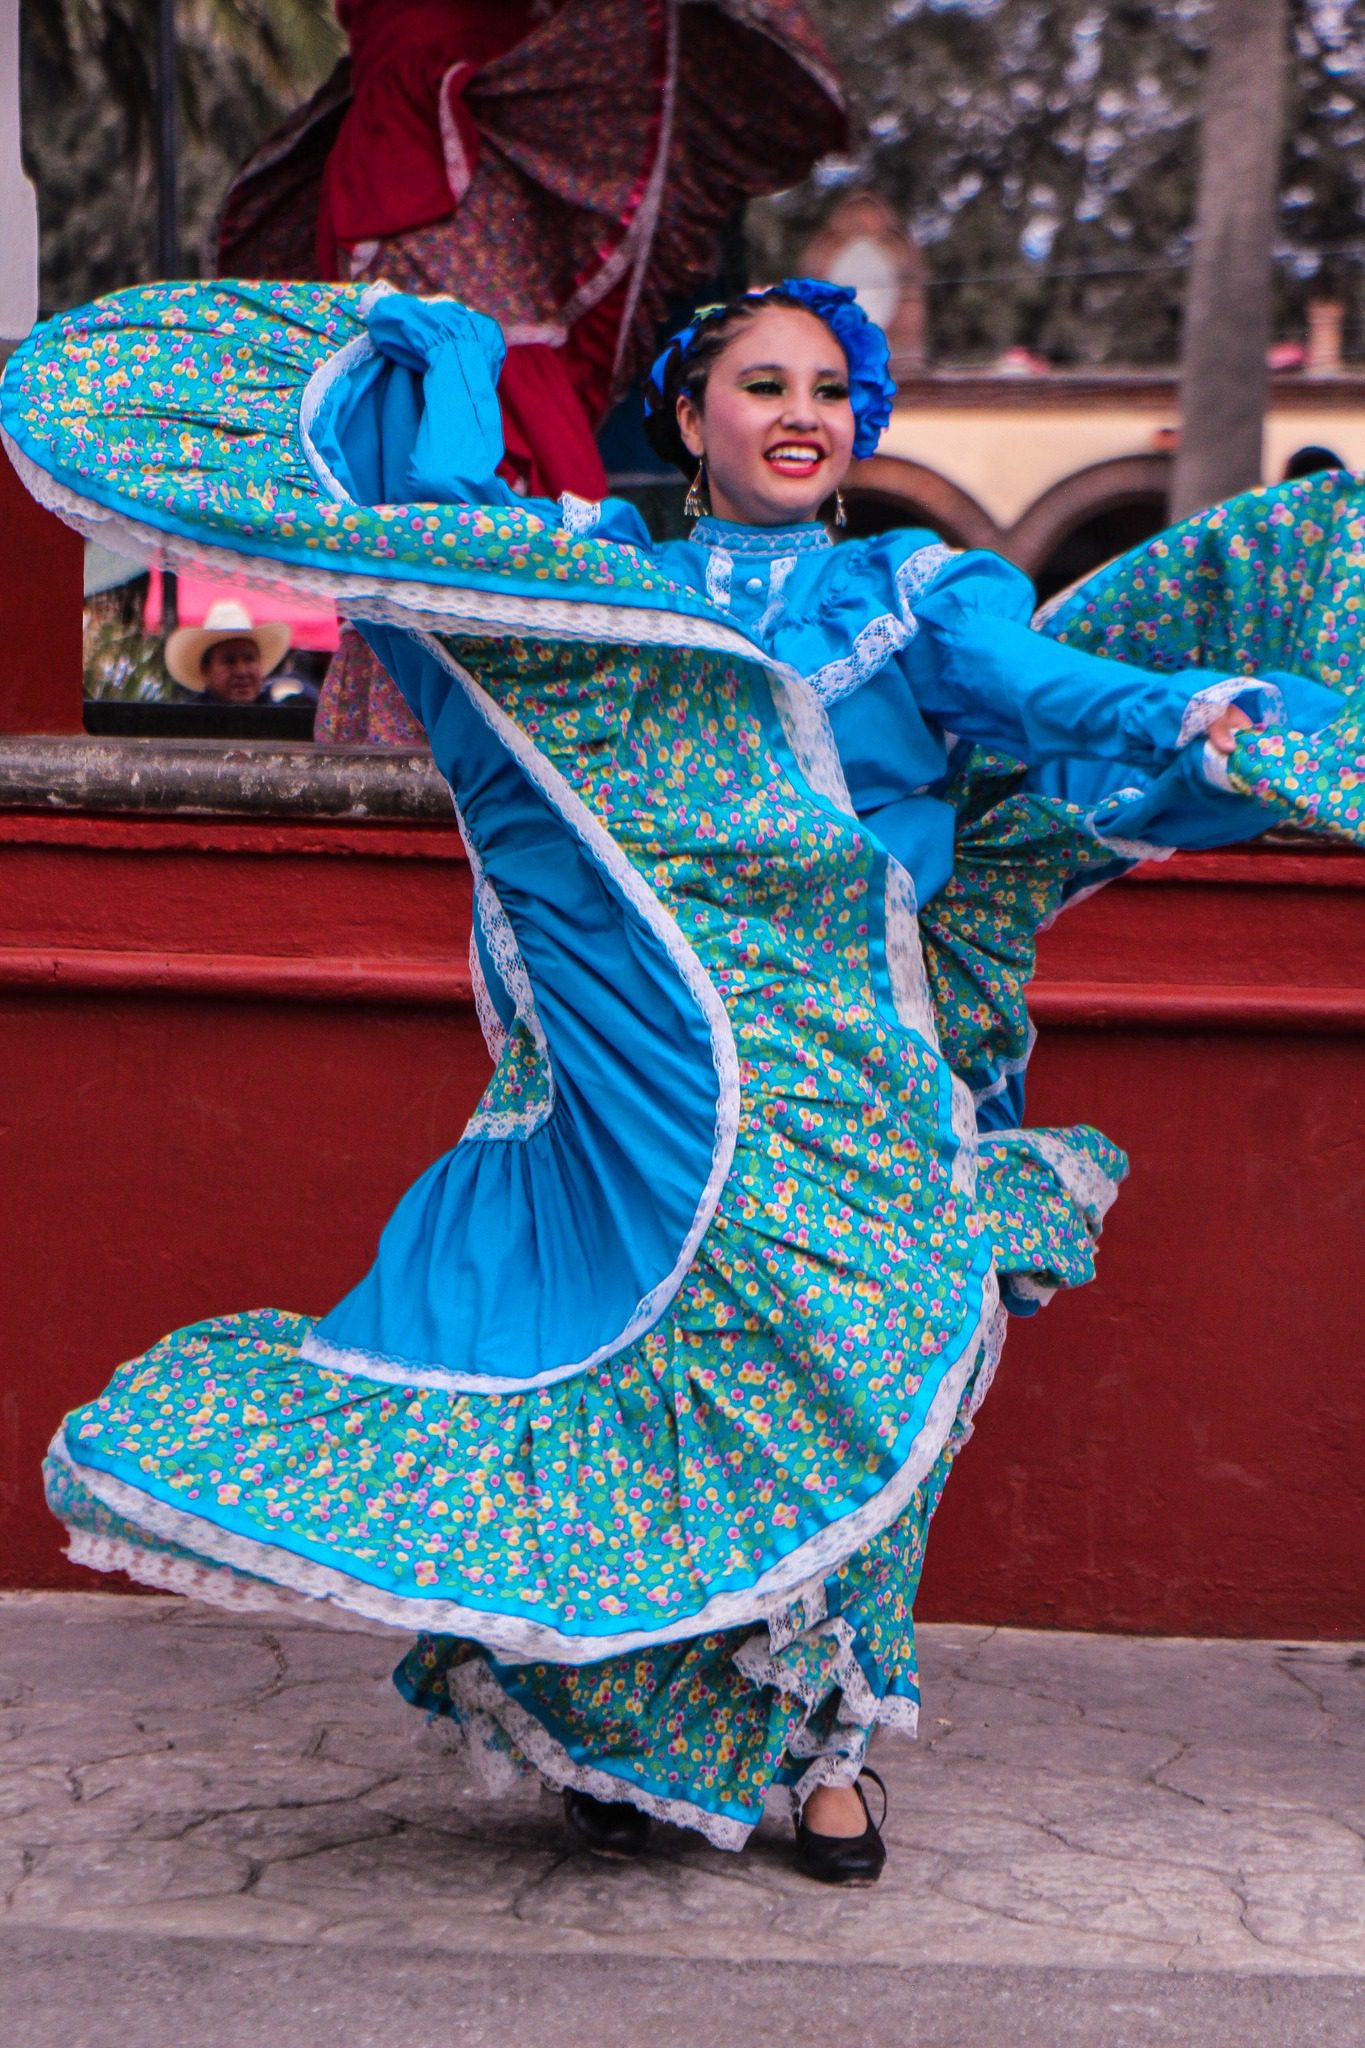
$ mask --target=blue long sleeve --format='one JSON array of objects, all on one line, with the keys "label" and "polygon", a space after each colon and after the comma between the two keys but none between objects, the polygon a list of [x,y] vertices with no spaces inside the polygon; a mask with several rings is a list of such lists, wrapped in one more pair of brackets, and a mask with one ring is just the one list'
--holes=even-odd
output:
[{"label": "blue long sleeve", "polygon": [[[522,497],[496,473],[505,451],[497,383],[506,350],[497,322],[453,300],[430,301],[392,291],[378,295],[367,305],[365,319],[374,353],[335,382],[304,422],[315,456],[340,493],[364,504],[471,504],[516,507],[557,527],[573,517],[563,502]],[[648,547],[649,535],[633,505],[610,499],[600,507],[585,507],[595,538]]]},{"label": "blue long sleeve", "polygon": [[[1200,726],[1186,727],[1192,699],[1226,680],[1205,668],[1155,673],[1069,647],[1032,630],[1028,622],[1033,592],[1023,574],[995,556],[972,553],[960,556],[942,572],[914,609],[918,630],[899,656],[920,713],[943,728],[1031,764],[1078,755],[1122,761],[1149,772],[1163,769]],[[1255,717],[1261,711],[1255,682],[1248,682],[1234,695]]]}]

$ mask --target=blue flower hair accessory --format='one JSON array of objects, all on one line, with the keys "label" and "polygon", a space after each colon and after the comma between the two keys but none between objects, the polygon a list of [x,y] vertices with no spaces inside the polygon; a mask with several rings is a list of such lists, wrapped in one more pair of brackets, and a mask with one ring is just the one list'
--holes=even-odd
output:
[{"label": "blue flower hair accessory", "polygon": [[[855,433],[852,453],[859,458],[873,454],[892,413],[896,387],[889,373],[889,347],[884,333],[863,311],[852,288],[801,276],[743,295],[749,300],[777,299],[779,303],[798,304],[823,321],[839,342],[847,359]],[[684,368],[681,389],[686,389],[685,361],[698,335],[711,323],[733,315],[743,299],[700,308],[689,324],[674,335],[654,362],[646,382],[645,401],[647,415],[657,412],[666,402],[666,387],[671,365],[680,357]]]}]

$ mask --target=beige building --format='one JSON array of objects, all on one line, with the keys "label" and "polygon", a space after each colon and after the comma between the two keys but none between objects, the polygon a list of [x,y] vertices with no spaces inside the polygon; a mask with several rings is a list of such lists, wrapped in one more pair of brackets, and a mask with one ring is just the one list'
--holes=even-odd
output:
[{"label": "beige building", "polygon": [[[850,495],[851,522],[861,531],[922,521],[956,544],[995,548],[1034,575],[1044,596],[1163,526],[1180,418],[1176,377],[1134,372],[1045,372],[1020,375],[937,371],[902,377],[896,410],[875,456],[858,465]],[[1351,469],[1365,471],[1365,369],[1330,373],[1295,372],[1275,377],[1265,432],[1263,478],[1278,482],[1306,450],[1321,448]]]},{"label": "beige building", "polygon": [[[1053,370],[1020,360],[988,372],[925,367],[926,275],[924,264],[880,198],[856,192],[842,198],[802,255],[803,269],[854,286],[866,310],[889,333],[899,401],[876,456],[857,466],[849,493],[850,522],[856,532],[923,522],[956,544],[997,549],[1034,575],[1044,596],[1164,526],[1180,417],[1177,372]],[[1317,306],[1302,366],[1275,374],[1264,436],[1263,480],[1280,481],[1309,450],[1321,450],[1348,468],[1365,471],[1365,366],[1342,365],[1339,307]]]}]

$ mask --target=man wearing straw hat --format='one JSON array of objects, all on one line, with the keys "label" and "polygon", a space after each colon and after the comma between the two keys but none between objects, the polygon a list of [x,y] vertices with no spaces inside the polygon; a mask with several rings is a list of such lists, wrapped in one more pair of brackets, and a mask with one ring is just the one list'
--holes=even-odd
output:
[{"label": "man wearing straw hat", "polygon": [[281,622],[255,623],[246,607],[235,599],[222,599],[210,606],[202,626],[178,628],[167,637],[165,652],[166,668],[182,689],[208,701],[238,705],[277,701],[267,678],[279,667],[291,645],[290,627]]}]

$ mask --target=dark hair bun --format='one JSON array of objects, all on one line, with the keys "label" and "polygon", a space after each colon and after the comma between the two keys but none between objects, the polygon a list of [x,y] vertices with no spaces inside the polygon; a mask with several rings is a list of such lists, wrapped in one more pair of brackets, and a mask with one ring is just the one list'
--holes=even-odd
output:
[{"label": "dark hair bun", "polygon": [[677,468],[690,478],[696,468],[697,458],[688,451],[682,439],[677,419],[677,400],[686,385],[685,353],[676,337],[654,367],[659,380],[657,387],[652,380],[646,391],[644,430],[650,447],[661,460]]},{"label": "dark hair bun", "polygon": [[669,342],[654,363],[645,387],[645,433],[654,452],[691,479],[697,466],[697,457],[687,449],[677,423],[677,399],[685,391],[701,406],[710,371],[739,326],[770,305],[790,305],[808,311],[801,300],[778,286],[760,292],[744,292],[721,304],[709,307]]}]

